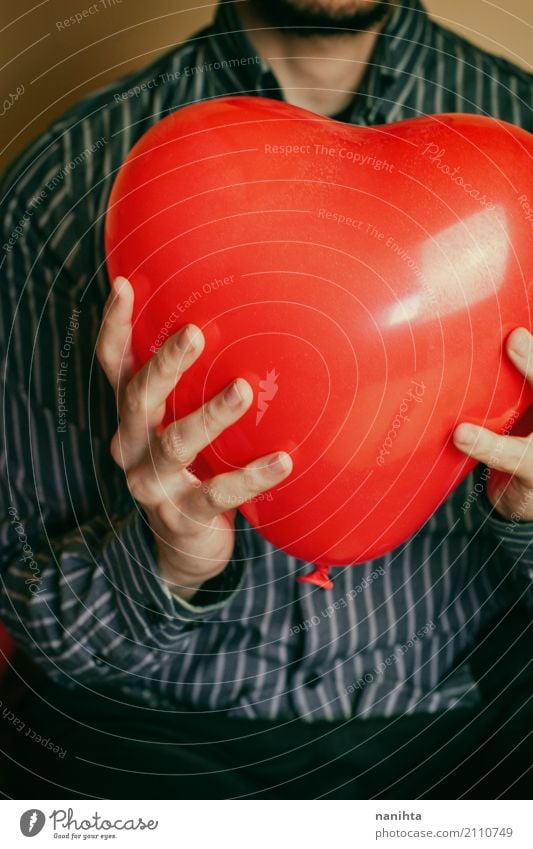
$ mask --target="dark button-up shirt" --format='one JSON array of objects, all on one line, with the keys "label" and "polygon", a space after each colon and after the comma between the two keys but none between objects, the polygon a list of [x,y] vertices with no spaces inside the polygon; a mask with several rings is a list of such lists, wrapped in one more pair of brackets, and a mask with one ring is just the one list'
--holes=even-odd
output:
[{"label": "dark button-up shirt", "polygon": [[[107,688],[161,707],[228,711],[229,715],[249,717],[300,717],[309,720],[431,711],[481,703],[467,659],[481,629],[526,598],[532,577],[533,523],[507,523],[489,510],[480,473],[470,475],[415,536],[395,551],[362,565],[335,570],[335,588],[329,593],[294,580],[310,566],[276,550],[240,518],[236,551],[228,568],[187,603],[170,594],[160,579],[151,534],[142,511],[131,500],[122,474],[109,457],[109,441],[116,427],[115,401],[93,354],[109,283],[104,266],[103,220],[111,183],[125,155],[148,128],[173,109],[198,100],[237,93],[284,98],[266,57],[258,57],[241,27],[232,2],[220,4],[214,24],[140,71],[92,95],[59,119],[11,168],[2,183],[1,362],[4,440],[0,480],[2,556],[0,618],[49,675],[68,687]],[[388,18],[359,88],[341,118],[356,124],[390,122],[430,113],[458,111],[492,115],[532,130],[531,78],[505,61],[492,57],[432,22],[417,0],[406,0]]]}]

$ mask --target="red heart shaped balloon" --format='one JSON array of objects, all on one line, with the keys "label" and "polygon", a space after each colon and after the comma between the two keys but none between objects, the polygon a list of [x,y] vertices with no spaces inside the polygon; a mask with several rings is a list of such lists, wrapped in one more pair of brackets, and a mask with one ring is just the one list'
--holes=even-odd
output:
[{"label": "red heart shaped balloon", "polygon": [[179,328],[190,321],[203,328],[206,349],[168,401],[167,421],[191,412],[240,375],[254,388],[255,403],[245,416],[202,453],[201,476],[239,467],[260,456],[285,448],[293,455],[294,471],[284,483],[240,509],[273,544],[320,567],[311,580],[328,586],[327,566],[365,561],[389,551],[413,534],[474,465],[451,444],[455,424],[466,420],[500,431],[508,429],[532,401],[532,392],[504,354],[504,340],[517,325],[530,326],[533,184],[531,135],[517,127],[484,117],[451,114],[419,118],[393,125],[364,128],[345,125],[280,102],[236,96],[198,104],[174,112],[148,131],[130,152],[115,181],[106,217],[106,245],[109,276],[128,275],[135,289],[134,351],[139,368]]}]

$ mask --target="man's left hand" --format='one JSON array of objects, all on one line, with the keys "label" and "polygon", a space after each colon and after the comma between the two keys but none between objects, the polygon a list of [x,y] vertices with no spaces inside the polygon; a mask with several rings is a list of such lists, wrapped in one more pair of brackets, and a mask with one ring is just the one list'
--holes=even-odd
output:
[{"label": "man's left hand", "polygon": [[[455,430],[453,436],[455,446],[465,454],[487,466],[492,471],[486,482],[487,496],[490,502],[505,519],[519,521],[533,521],[533,433],[526,437],[500,435],[478,425],[462,423]],[[508,339],[506,349],[512,361],[533,388],[533,336],[523,328],[518,328],[511,333]]]}]

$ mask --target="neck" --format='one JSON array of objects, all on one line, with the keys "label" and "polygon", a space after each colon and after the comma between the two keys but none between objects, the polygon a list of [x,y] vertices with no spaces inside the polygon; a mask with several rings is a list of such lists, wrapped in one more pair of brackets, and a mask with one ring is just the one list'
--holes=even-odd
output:
[{"label": "neck", "polygon": [[280,83],[286,100],[290,103],[323,115],[335,115],[349,105],[360,84],[383,25],[383,21],[366,31],[312,36],[296,35],[289,30],[276,30],[264,19],[251,0],[244,0],[235,6],[248,38],[257,52],[267,60]]}]

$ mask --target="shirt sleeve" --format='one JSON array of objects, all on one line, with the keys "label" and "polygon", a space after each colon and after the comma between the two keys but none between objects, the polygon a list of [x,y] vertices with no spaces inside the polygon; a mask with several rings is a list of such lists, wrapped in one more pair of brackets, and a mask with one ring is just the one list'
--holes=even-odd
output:
[{"label": "shirt sleeve", "polygon": [[[491,504],[486,493],[485,484],[476,503],[477,514],[482,527],[492,536],[496,545],[511,567],[516,581],[520,584],[526,601],[533,611],[533,521],[521,521],[517,519],[506,520]],[[486,467],[482,466],[476,472],[476,479],[485,481],[487,473]]]},{"label": "shirt sleeve", "polygon": [[243,543],[239,541],[232,559],[217,581],[207,582],[189,603],[170,594],[160,576],[149,529],[141,512],[134,508],[125,518],[97,517],[80,528],[50,542],[49,551],[44,544],[45,534],[31,533],[28,528],[39,525],[27,517],[21,517],[14,506],[9,506],[2,533],[3,545],[2,591],[0,597],[0,616],[14,637],[52,677],[67,685],[78,681],[115,683],[140,671],[149,664],[152,671],[166,662],[166,652],[179,644],[183,649],[190,632],[210,621],[238,590],[244,573]]},{"label": "shirt sleeve", "polygon": [[482,520],[505,552],[515,563],[517,568],[533,581],[533,521],[522,521],[518,519],[505,519],[491,504],[485,492],[480,497],[478,507]]},{"label": "shirt sleeve", "polygon": [[[119,684],[149,668],[150,673],[175,659],[177,647],[184,652],[192,630],[206,626],[239,590],[246,565],[244,542],[237,542],[234,556],[222,574],[205,584],[188,603],[171,594],[160,575],[152,535],[145,517],[128,492],[124,476],[110,458],[109,443],[117,424],[115,404],[108,383],[95,361],[94,350],[109,284],[101,264],[95,271],[94,234],[84,235],[90,218],[87,207],[77,208],[78,197],[84,204],[82,188],[85,159],[57,183],[44,179],[68,155],[45,137],[37,150],[24,154],[24,172],[10,173],[2,188],[0,290],[0,388],[4,405],[0,478],[0,616],[18,643],[54,678],[69,687],[77,682]],[[92,162],[95,174],[101,166]]]}]

